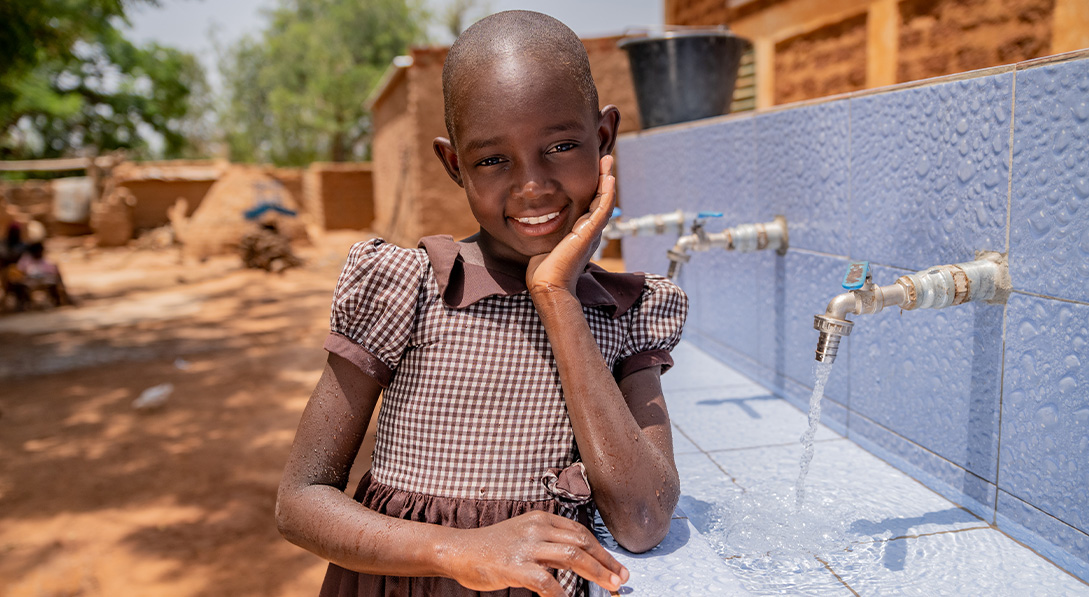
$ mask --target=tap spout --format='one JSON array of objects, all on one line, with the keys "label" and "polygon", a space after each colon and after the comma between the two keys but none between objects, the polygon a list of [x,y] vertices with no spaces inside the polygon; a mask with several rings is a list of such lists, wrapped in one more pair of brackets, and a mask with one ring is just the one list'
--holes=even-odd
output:
[{"label": "tap spout", "polygon": [[960,264],[936,266],[923,271],[902,276],[891,285],[877,286],[872,283],[867,263],[861,262],[853,263],[844,282],[845,288],[854,275],[853,283],[859,283],[857,288],[836,296],[829,302],[825,313],[814,316],[814,328],[820,332],[816,353],[816,361],[834,363],[841,337],[850,334],[853,324],[846,316],[878,313],[888,307],[897,306],[904,310],[929,308],[936,309],[972,302],[1004,303],[1010,291],[1010,284],[1006,256],[993,252],[981,252],[975,261]]},{"label": "tap spout", "polygon": [[670,262],[668,277],[673,280],[679,272],[682,264],[690,260],[689,251],[706,251],[716,248],[741,252],[749,252],[770,249],[784,255],[789,245],[787,222],[785,216],[777,215],[772,222],[752,224],[744,224],[713,233],[706,232],[701,221],[694,225],[692,233],[680,237],[674,247],[667,252]]}]

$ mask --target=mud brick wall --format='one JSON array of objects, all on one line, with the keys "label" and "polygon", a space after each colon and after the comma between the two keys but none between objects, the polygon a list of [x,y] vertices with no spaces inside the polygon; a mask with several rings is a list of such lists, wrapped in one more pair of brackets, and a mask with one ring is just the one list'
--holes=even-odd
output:
[{"label": "mud brick wall", "polygon": [[337,229],[367,229],[372,225],[374,218],[374,198],[372,176],[372,168],[370,163],[312,163],[304,175],[304,200],[305,209],[319,225],[328,230]]},{"label": "mud brick wall", "polygon": [[1055,0],[904,0],[899,4],[901,18],[897,80],[903,82],[1017,62],[1047,55],[1050,49]]},{"label": "mud brick wall", "polygon": [[774,102],[779,104],[865,89],[866,82],[867,13],[863,13],[856,16],[783,41],[775,45],[775,83]]},{"label": "mud brick wall", "polygon": [[665,23],[686,26],[710,26],[723,24],[727,22],[729,11],[726,0],[666,0]]},{"label": "mud brick wall", "polygon": [[169,221],[167,211],[180,198],[184,198],[188,203],[187,215],[191,215],[200,204],[215,180],[181,180],[136,179],[119,181],[118,186],[129,190],[137,199],[132,211],[133,225],[136,230],[149,229],[166,225]]}]

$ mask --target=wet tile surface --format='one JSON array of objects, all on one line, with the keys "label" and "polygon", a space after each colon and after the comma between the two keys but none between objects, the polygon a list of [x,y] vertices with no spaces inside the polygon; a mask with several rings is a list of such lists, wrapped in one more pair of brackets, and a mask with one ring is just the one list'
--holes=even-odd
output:
[{"label": "wet tile surface", "polygon": [[756,166],[757,204],[761,213],[754,214],[763,219],[780,213],[787,218],[790,246],[828,253],[844,255],[849,253],[850,236],[848,227],[850,159],[849,111],[847,102],[831,102],[761,115],[757,117]]},{"label": "wet tile surface", "polygon": [[[855,317],[855,325],[849,338],[851,359],[850,381],[852,410],[950,461],[993,483],[996,479],[1002,358],[1003,306],[972,303],[948,309],[900,312],[896,309],[887,309],[879,313]],[[875,284],[889,284],[905,272],[882,267],[873,267]]]},{"label": "wet tile surface", "polygon": [[1083,531],[1089,531],[1089,380],[1089,306],[1015,294],[1008,302],[1007,345],[1002,422],[1001,487],[1013,495],[1036,506],[1039,510]]},{"label": "wet tile surface", "polygon": [[[671,595],[749,595],[741,583],[692,526],[686,518],[673,518],[670,533],[657,547],[643,554],[634,554],[618,546],[609,534],[601,528],[595,532],[602,544],[620,563],[627,567],[631,575],[628,582],[620,590],[621,595],[656,597]],[[595,585],[598,595],[604,597],[610,594]]]},{"label": "wet tile surface", "polygon": [[913,271],[940,264],[970,261],[977,250],[1005,251],[1008,204],[1010,122],[1012,109],[1013,73],[943,83],[851,99],[851,243],[850,256]]},{"label": "wet tile surface", "polygon": [[[617,553],[625,565],[639,567],[645,574],[628,585],[631,594],[814,595],[1089,595],[1089,586],[1001,533],[965,509],[939,495],[852,442],[828,432],[816,444],[799,509],[796,488],[803,449],[792,431],[786,444],[762,444],[804,421],[804,414],[780,399],[761,397],[759,385],[739,383],[726,388],[707,386],[675,390],[669,394],[675,428],[693,430],[685,439],[701,451],[676,455],[681,482],[679,514],[687,517],[683,525],[677,520],[660,558]],[[677,348],[697,369],[713,370],[716,376],[728,375],[688,342]],[[697,423],[717,418],[698,415],[702,407],[732,406],[735,414],[720,425]],[[712,592],[676,581],[686,573],[718,587]],[[716,451],[709,446],[722,445],[722,435],[732,435],[741,447]],[[737,431],[755,422],[768,427],[763,432]],[[700,565],[691,558],[709,558],[713,566]],[[695,546],[692,532],[702,541]]]},{"label": "wet tile surface", "polygon": [[898,595],[928,597],[936,595],[999,595],[1020,596],[1089,595],[1089,587],[1043,559],[1035,556],[1003,534],[990,528],[980,528],[959,532],[909,537],[855,546],[851,552],[831,556],[827,561],[831,569],[860,595]]},{"label": "wet tile surface", "polygon": [[1089,192],[1089,69],[1085,60],[1081,60],[1032,68],[1017,72],[1014,130],[1012,195],[1011,199],[1010,258],[1011,275],[1015,288],[1065,299],[1089,301]]}]

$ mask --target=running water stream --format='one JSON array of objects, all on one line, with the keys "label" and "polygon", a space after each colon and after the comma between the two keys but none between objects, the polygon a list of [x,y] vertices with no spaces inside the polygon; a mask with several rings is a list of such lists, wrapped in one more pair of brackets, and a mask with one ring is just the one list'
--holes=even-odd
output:
[{"label": "running water stream", "polygon": [[800,440],[804,448],[800,463],[800,470],[795,489],[795,502],[796,508],[801,509],[805,500],[805,489],[804,485],[814,453],[814,437],[820,421],[821,411],[821,400],[823,396],[825,386],[828,380],[832,366],[831,362],[817,362],[814,368],[815,382],[809,403],[808,426]]}]

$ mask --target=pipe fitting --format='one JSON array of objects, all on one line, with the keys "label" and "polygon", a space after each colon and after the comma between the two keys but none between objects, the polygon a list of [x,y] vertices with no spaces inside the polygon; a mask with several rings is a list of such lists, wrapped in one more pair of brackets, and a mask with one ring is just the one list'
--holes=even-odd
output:
[{"label": "pipe fitting", "polygon": [[834,362],[840,339],[850,334],[853,324],[845,318],[849,314],[861,315],[877,313],[888,307],[897,306],[905,310],[942,308],[972,302],[1004,303],[1010,292],[1010,283],[1006,256],[993,252],[981,252],[975,261],[960,264],[936,266],[923,271],[902,276],[892,284],[885,286],[874,286],[869,274],[869,265],[865,262],[853,263],[845,279],[845,287],[856,288],[836,296],[829,302],[824,315],[815,315],[814,328],[819,332],[816,361],[829,363]]},{"label": "pipe fitting", "polygon": [[787,223],[784,216],[778,214],[772,222],[740,225],[715,233],[708,233],[704,230],[702,220],[696,223],[691,234],[680,237],[675,245],[668,253],[670,259],[669,278],[673,279],[680,269],[681,264],[689,261],[688,251],[706,251],[715,248],[740,252],[750,252],[768,249],[776,250],[782,256],[787,250],[789,242]]}]

